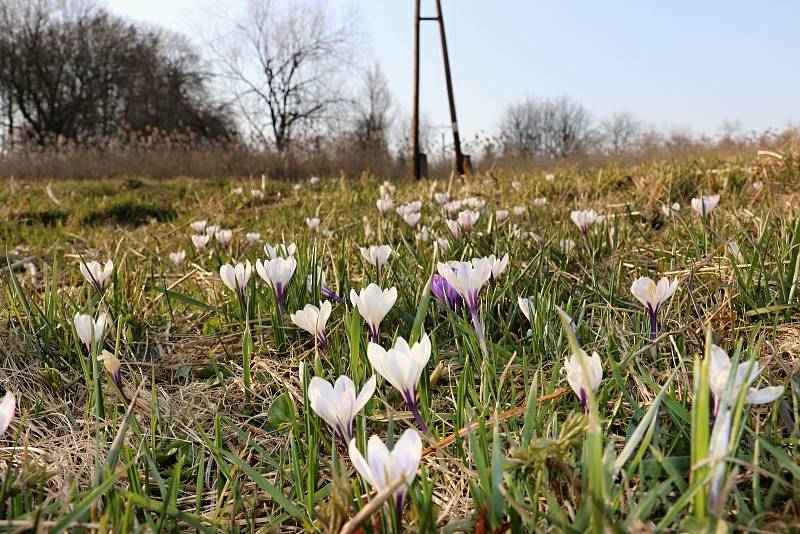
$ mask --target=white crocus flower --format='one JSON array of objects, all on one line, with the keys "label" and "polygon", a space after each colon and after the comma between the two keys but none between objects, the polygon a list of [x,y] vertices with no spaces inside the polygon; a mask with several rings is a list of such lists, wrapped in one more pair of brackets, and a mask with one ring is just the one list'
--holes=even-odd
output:
[{"label": "white crocus flower", "polygon": [[308,227],[311,232],[316,232],[321,222],[319,218],[315,217],[311,218],[306,218],[305,221]]},{"label": "white crocus flower", "polygon": [[426,226],[422,226],[419,232],[415,233],[415,240],[427,242],[433,238],[434,234],[433,230],[430,227]]},{"label": "white crocus flower", "polygon": [[465,205],[473,210],[478,210],[482,208],[485,204],[485,200],[480,199],[475,197],[468,197],[463,200],[463,204]]},{"label": "white crocus flower", "polygon": [[535,317],[537,312],[534,303],[534,297],[526,297],[518,296],[518,305],[521,311],[528,321],[532,323]]},{"label": "white crocus flower", "polygon": [[657,331],[657,315],[663,303],[667,301],[673,295],[677,288],[678,284],[677,278],[670,282],[669,278],[663,277],[657,284],[648,277],[640,277],[634,281],[631,287],[631,292],[635,298],[641,302],[646,308],[649,314],[651,330],[651,336],[655,338]]},{"label": "white crocus flower", "polygon": [[361,316],[367,322],[370,332],[370,341],[377,343],[379,338],[379,325],[394,305],[397,299],[397,291],[395,287],[387,289],[381,289],[378,285],[371,283],[365,288],[361,289],[360,293],[356,293],[352,288],[350,292],[350,299],[353,306],[357,308]]},{"label": "white crocus flower", "polygon": [[101,354],[96,358],[102,364],[116,386],[126,403],[130,402],[129,401],[125,393],[121,375],[121,362],[114,354],[107,350],[103,350]]},{"label": "white crocus flower", "polygon": [[0,437],[5,433],[14,417],[16,401],[15,396],[10,392],[8,390],[0,403]]},{"label": "white crocus flower", "polygon": [[434,197],[437,203],[441,205],[445,204],[449,201],[450,197],[450,196],[448,192],[444,192],[440,193],[434,193]]},{"label": "white crocus flower", "polygon": [[444,252],[448,251],[449,247],[450,247],[450,243],[448,239],[441,237],[443,238],[437,238],[436,241],[441,251]]},{"label": "white crocus flower", "polygon": [[455,261],[447,263],[438,263],[437,268],[439,275],[443,277],[463,299],[469,312],[482,350],[484,355],[488,354],[484,332],[480,321],[478,303],[480,289],[487,283],[492,275],[492,262],[487,258],[475,258],[468,262],[461,262]]},{"label": "white crocus flower", "polygon": [[547,204],[547,198],[545,197],[538,197],[533,200],[532,203],[535,206],[543,206]]},{"label": "white crocus flower", "polygon": [[[573,353],[570,357],[565,359],[564,366],[567,376],[567,380],[570,386],[579,398],[581,403],[585,410],[588,410],[588,392],[596,392],[602,380],[603,374],[602,366],[598,352],[593,352],[592,356],[588,357],[585,351],[579,348],[580,354]],[[584,365],[588,372],[588,376],[584,376]],[[582,364],[580,359],[584,359]]]},{"label": "white crocus flower", "polygon": [[409,406],[422,432],[427,433],[427,426],[419,411],[416,399],[417,386],[421,376],[431,356],[431,343],[427,334],[423,334],[420,340],[411,347],[402,337],[398,337],[393,348],[386,351],[376,343],[369,343],[367,350],[367,356],[374,370],[400,392],[403,398]]},{"label": "white crocus flower", "polygon": [[474,225],[476,224],[480,216],[478,212],[470,210],[463,210],[458,214],[457,221],[461,228],[465,230],[467,233],[471,233]]},{"label": "white crocus flower", "polygon": [[294,324],[312,335],[317,339],[324,350],[327,350],[327,338],[325,332],[325,328],[332,311],[332,305],[328,300],[322,302],[319,308],[310,303],[305,305],[303,309],[289,315]]},{"label": "white crocus flower", "polygon": [[284,312],[284,305],[285,289],[292,277],[296,268],[296,260],[291,256],[287,258],[278,257],[264,262],[260,260],[256,260],[256,270],[261,278],[274,290],[280,313]]},{"label": "white crocus flower", "polygon": [[745,263],[745,259],[742,253],[738,244],[735,240],[732,240],[727,243],[727,250],[737,263]]},{"label": "white crocus flower", "polygon": [[228,246],[231,243],[233,235],[232,230],[226,229],[221,229],[216,232],[215,237],[220,244],[224,246]]},{"label": "white crocus flower", "polygon": [[703,217],[715,209],[720,200],[720,194],[714,194],[716,195],[696,197],[691,200],[691,206],[697,215]]},{"label": "white crocus flower", "polygon": [[219,230],[219,226],[217,225],[210,225],[206,226],[205,231],[206,235],[211,236],[209,237],[214,237],[215,233]]},{"label": "white crocus flower", "polygon": [[546,174],[545,176],[545,180],[549,182],[553,182],[555,179],[555,175],[553,174]]},{"label": "white crocus flower", "polygon": [[461,210],[462,206],[463,206],[463,202],[459,200],[451,200],[453,201],[446,202],[443,206],[445,212],[450,213],[455,213]]},{"label": "white crocus flower", "polygon": [[499,259],[493,254],[487,258],[491,265],[492,278],[497,281],[502,273],[507,268],[509,261],[509,255],[505,254],[502,258]]},{"label": "white crocus flower", "polygon": [[402,214],[402,217],[406,223],[413,228],[416,228],[421,218],[421,213],[418,211],[405,212],[407,213]]},{"label": "white crocus flower", "polygon": [[457,221],[449,219],[445,221],[447,227],[454,239],[458,239],[461,231],[461,227]]},{"label": "white crocus flower", "polygon": [[569,239],[563,239],[559,240],[559,247],[563,252],[567,253],[573,250],[575,246],[575,242],[573,240]]},{"label": "white crocus flower", "polygon": [[[783,386],[772,386],[756,389],[750,386],[758,377],[761,371],[758,361],[742,362],[737,366],[735,375],[733,379],[731,394],[729,398],[731,403],[735,401],[740,391],[746,387],[747,391],[744,401],[748,404],[760,404],[771,403],[781,397],[784,390]],[[732,366],[727,353],[717,345],[712,345],[708,371],[710,388],[714,398],[713,414],[717,413],[727,385]]]},{"label": "white crocus flower", "polygon": [[507,210],[497,210],[495,213],[496,219],[498,222],[502,222],[506,220],[507,219],[509,215],[509,211]]},{"label": "white crocus flower", "polygon": [[252,273],[252,266],[248,259],[245,264],[238,263],[234,266],[227,264],[221,265],[219,273],[223,282],[229,289],[243,298],[245,297],[247,285]]},{"label": "white crocus flower", "polygon": [[169,253],[169,258],[176,267],[180,267],[185,260],[186,254],[185,250],[179,250],[181,251],[173,252]]},{"label": "white crocus flower", "polygon": [[395,192],[396,188],[392,183],[387,180],[380,185],[379,190],[381,197],[389,197]]},{"label": "white crocus flower", "polygon": [[80,271],[86,280],[88,281],[100,291],[103,291],[106,280],[113,274],[113,261],[109,259],[104,266],[94,260],[87,263],[82,260],[79,265]]},{"label": "white crocus flower", "polygon": [[360,247],[361,256],[369,263],[377,268],[379,273],[387,263],[389,258],[393,252],[392,248],[388,245],[375,245],[367,247]]},{"label": "white crocus flower", "polygon": [[393,204],[392,200],[389,198],[381,198],[376,201],[376,205],[381,215],[384,215],[392,208]]},{"label": "white crocus flower", "polygon": [[676,212],[680,211],[680,205],[677,201],[671,205],[667,204],[662,204],[661,209],[662,213],[666,216],[670,216]]},{"label": "white crocus flower", "polygon": [[191,237],[193,244],[198,251],[202,250],[206,247],[210,240],[210,236],[205,234],[199,235],[192,235]]},{"label": "white crocus flower", "polygon": [[250,245],[254,245],[260,242],[261,240],[261,234],[256,232],[248,232],[245,237]]},{"label": "white crocus flower", "polygon": [[730,376],[732,365],[725,351],[716,345],[712,345],[708,370],[709,383],[714,401],[712,416],[714,424],[709,441],[709,458],[711,475],[709,496],[709,507],[717,516],[722,503],[727,459],[734,455],[737,442],[731,432],[734,415],[733,408],[742,390],[746,389],[744,404],[763,404],[775,402],[783,395],[784,389],[781,385],[756,389],[749,386],[756,379],[760,372],[758,361],[739,362],[734,377]]},{"label": "white crocus flower", "polygon": [[578,210],[572,211],[570,216],[572,221],[576,224],[582,233],[586,235],[590,226],[598,222],[601,222],[604,218],[596,214],[593,209],[588,210]]},{"label": "white crocus flower", "polygon": [[366,460],[357,448],[355,439],[351,440],[349,446],[349,456],[357,472],[377,493],[385,489],[403,480],[403,485],[394,492],[393,499],[396,514],[399,520],[402,514],[403,503],[409,487],[414,481],[421,460],[422,450],[422,442],[417,430],[407,429],[396,443],[391,453],[381,439],[373,434],[368,441]]},{"label": "white crocus flower", "polygon": [[292,243],[288,245],[282,243],[274,246],[269,244],[265,244],[263,248],[269,259],[274,259],[278,257],[287,257],[294,256],[296,249],[296,244]]},{"label": "white crocus flower", "polygon": [[310,408],[328,424],[337,437],[347,444],[353,437],[353,422],[357,413],[363,409],[374,393],[376,386],[376,378],[374,374],[366,383],[357,395],[354,383],[349,377],[342,375],[333,384],[319,377],[313,377],[309,384],[307,392]]},{"label": "white crocus flower", "polygon": [[38,276],[39,272],[38,268],[34,262],[25,262],[23,266],[25,269],[30,279],[32,285],[36,285],[38,282]]},{"label": "white crocus flower", "polygon": [[89,314],[75,314],[73,321],[76,332],[79,338],[89,353],[102,342],[107,324],[107,315],[102,311],[95,321]]},{"label": "white crocus flower", "polygon": [[523,206],[517,206],[513,208],[513,211],[516,216],[521,216],[525,214],[526,208]]},{"label": "white crocus flower", "polygon": [[440,263],[436,266],[438,272],[459,294],[464,300],[471,314],[477,316],[478,310],[478,297],[480,290],[488,281],[492,274],[492,262],[485,258],[475,258],[469,262],[458,262]]},{"label": "white crocus flower", "polygon": [[197,233],[203,233],[205,230],[207,224],[207,220],[199,220],[191,223],[190,225],[193,231]]}]

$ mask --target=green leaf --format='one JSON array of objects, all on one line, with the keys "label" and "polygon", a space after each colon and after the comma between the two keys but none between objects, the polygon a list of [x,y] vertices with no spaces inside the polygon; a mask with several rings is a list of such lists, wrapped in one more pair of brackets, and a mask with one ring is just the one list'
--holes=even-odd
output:
[{"label": "green leaf", "polygon": [[247,475],[258,487],[270,495],[274,501],[278,504],[288,513],[295,518],[299,518],[303,516],[302,510],[291,502],[283,493],[280,489],[273,485],[264,478],[263,475],[239,457],[227,450],[221,448],[221,452],[224,457]]}]

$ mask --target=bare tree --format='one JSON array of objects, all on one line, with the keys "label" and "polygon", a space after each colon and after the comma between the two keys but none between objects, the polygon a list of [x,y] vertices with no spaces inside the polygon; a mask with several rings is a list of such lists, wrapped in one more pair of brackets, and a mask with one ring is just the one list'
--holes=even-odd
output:
[{"label": "bare tree", "polygon": [[258,140],[282,153],[299,137],[321,127],[333,109],[344,101],[345,77],[354,57],[358,34],[353,15],[336,22],[321,1],[301,0],[290,2],[267,0],[249,0],[245,12],[208,43],[220,71],[229,84],[228,88],[239,107],[242,117]]},{"label": "bare tree", "polygon": [[641,147],[644,134],[644,130],[640,121],[630,113],[622,112],[613,115],[601,121],[598,130],[598,137],[599,147],[603,153],[613,155],[620,155],[627,154],[639,151]]},{"label": "bare tree", "polygon": [[558,98],[541,101],[531,98],[509,105],[506,109],[500,123],[500,127],[505,151],[524,157],[537,157],[551,159],[564,159],[587,151],[592,137],[592,121],[589,112],[580,104],[568,97],[564,96]]},{"label": "bare tree", "polygon": [[375,63],[366,73],[363,86],[360,93],[354,103],[354,110],[353,123],[351,127],[353,143],[357,149],[368,151],[373,151],[377,153],[386,153],[388,149],[388,138],[393,119],[392,114],[393,99],[387,81],[379,64]]},{"label": "bare tree", "polygon": [[523,101],[509,104],[506,108],[500,123],[500,130],[502,138],[502,144],[505,151],[521,157],[533,158],[542,155],[544,143],[544,128],[541,105],[534,99],[529,97]]},{"label": "bare tree", "polygon": [[186,41],[156,29],[143,29],[110,14],[90,1],[72,0],[0,0],[0,77],[0,85],[7,131],[28,143],[43,144],[48,141],[77,142],[90,137],[108,137],[123,131],[135,134],[150,129],[169,132],[191,130],[201,135],[213,132],[224,136],[226,130],[225,121],[210,103],[205,78],[199,67],[199,57],[192,52]]}]

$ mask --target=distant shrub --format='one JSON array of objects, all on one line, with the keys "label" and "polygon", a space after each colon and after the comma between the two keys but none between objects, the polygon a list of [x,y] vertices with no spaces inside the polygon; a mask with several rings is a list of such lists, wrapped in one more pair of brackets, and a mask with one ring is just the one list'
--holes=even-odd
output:
[{"label": "distant shrub", "polygon": [[123,226],[139,226],[147,223],[152,219],[161,222],[171,220],[176,216],[176,212],[171,206],[151,201],[144,201],[127,195],[111,201],[108,205],[90,209],[77,217],[80,223],[85,225],[112,224]]},{"label": "distant shrub", "polygon": [[24,212],[16,216],[17,221],[30,226],[38,224],[47,227],[53,227],[65,223],[69,216],[67,211],[56,209],[47,209],[47,210]]}]

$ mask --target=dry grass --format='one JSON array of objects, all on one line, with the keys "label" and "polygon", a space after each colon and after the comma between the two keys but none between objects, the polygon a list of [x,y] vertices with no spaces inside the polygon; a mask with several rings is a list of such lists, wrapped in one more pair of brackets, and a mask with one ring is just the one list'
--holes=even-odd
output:
[{"label": "dry grass", "polygon": [[[61,518],[79,493],[95,485],[96,462],[106,456],[123,415],[111,384],[104,383],[108,419],[97,422],[78,359],[69,318],[95,299],[75,268],[78,257],[115,260],[118,278],[104,301],[122,326],[109,332],[107,347],[120,349],[127,396],[138,394],[133,413],[143,436],[129,432],[123,454],[140,476],[154,485],[152,466],[167,481],[181,456],[186,463],[172,507],[227,530],[332,530],[361,507],[366,487],[337,479],[350,469],[344,449],[333,450],[325,428],[304,407],[305,394],[297,376],[300,362],[315,373],[353,372],[347,316],[337,313],[328,328],[334,333],[332,354],[322,354],[286,320],[282,326],[270,323],[270,294],[263,290],[254,330],[252,401],[246,402],[242,363],[242,323],[216,273],[220,261],[264,256],[244,243],[244,232],[255,229],[269,242],[297,240],[305,252],[316,242],[331,284],[342,292],[370,281],[375,274],[358,260],[356,245],[381,239],[399,250],[388,275],[402,295],[384,331],[385,342],[397,335],[407,337],[430,266],[431,244],[417,242],[402,222],[379,223],[374,209],[377,181],[364,174],[358,178],[334,177],[295,193],[285,182],[269,181],[262,200],[230,194],[231,187],[260,188],[259,180],[144,180],[132,190],[123,180],[89,183],[64,181],[53,185],[57,206],[38,181],[18,181],[15,194],[5,193],[0,236],[8,245],[8,262],[35,261],[41,272],[35,285],[19,264],[14,271],[33,301],[42,306],[56,266],[58,303],[46,351],[39,350],[43,332],[32,334],[10,285],[5,282],[0,330],[0,387],[16,393],[23,418],[11,425],[23,448],[0,450],[4,462],[23,466],[13,487],[46,477],[46,485],[30,493],[36,507],[71,502],[46,514],[48,521]],[[601,399],[605,443],[618,453],[627,441],[632,419],[653,404],[660,386],[677,369],[669,400],[687,411],[694,400],[691,360],[703,350],[706,326],[713,328],[715,342],[732,352],[737,339],[764,339],[759,355],[765,382],[794,388],[800,367],[799,315],[793,300],[777,311],[760,309],[781,305],[778,276],[789,271],[797,201],[797,162],[786,159],[647,165],[593,171],[563,170],[552,184],[539,175],[496,172],[466,181],[398,183],[397,199],[428,198],[433,190],[450,189],[454,196],[478,195],[488,201],[478,238],[454,245],[453,258],[509,250],[513,260],[503,282],[486,293],[482,309],[494,350],[489,377],[480,373],[473,339],[432,304],[425,327],[435,337],[437,365],[430,365],[427,413],[438,443],[423,459],[423,477],[433,485],[428,501],[416,494],[404,520],[412,531],[431,514],[439,527],[468,521],[476,532],[490,511],[475,454],[483,447],[455,436],[459,414],[491,451],[493,419],[503,440],[503,518],[522,517],[524,529],[559,531],[555,513],[579,526],[587,498],[581,446],[587,422],[559,371],[566,346],[550,305],[570,305],[587,351],[597,350],[619,370],[616,378],[607,364]],[[218,431],[225,449],[243,459],[299,506],[295,461],[309,462],[316,489],[329,488],[306,509],[306,522],[290,517],[252,477],[228,463],[229,479],[215,462],[207,439]],[[664,494],[646,517],[634,517],[630,511],[667,476],[624,473],[624,492],[610,507],[610,523],[633,532],[650,532],[682,494],[676,487]],[[661,335],[654,346],[648,341],[640,308],[627,292],[633,277],[654,273],[679,277],[681,292],[662,312]],[[179,270],[167,265],[166,253],[189,246],[187,223],[203,217],[234,229],[234,248],[191,258]],[[113,226],[85,216],[119,194],[145,201],[155,197],[175,214],[170,218]],[[789,527],[799,515],[786,485],[792,477],[783,465],[761,450],[760,467],[780,478],[775,502],[752,521],[763,529]],[[767,406],[753,409],[748,424],[775,442],[788,445],[797,439],[797,416],[793,390],[779,403],[776,417]],[[404,404],[384,385],[361,426],[382,436],[415,423]],[[684,207],[700,191],[722,191],[725,205],[707,229],[688,213],[664,217],[660,204],[678,200]],[[654,445],[664,456],[686,457],[689,439],[673,406],[662,409]],[[592,250],[585,250],[567,219],[570,208],[591,206],[610,215],[608,225],[593,234]],[[516,309],[516,295],[538,295],[542,317],[532,340]],[[743,500],[753,502],[751,440],[745,439],[738,478]],[[534,440],[523,445],[524,405],[536,375],[539,402],[535,411]],[[487,225],[493,209],[527,205],[529,213],[492,231]],[[82,519],[90,530],[98,518],[119,519],[120,504],[108,504]],[[317,214],[334,237],[309,236],[301,221]],[[140,514],[165,519],[172,529],[187,529],[186,517],[138,508]],[[164,297],[164,286],[222,311],[215,312]],[[272,409],[286,397],[300,419],[285,422]],[[30,215],[52,209],[64,210],[63,222],[51,225]],[[510,227],[514,223],[543,235],[545,244],[516,236]],[[725,249],[734,238],[751,261],[735,262]],[[723,520],[741,526],[739,505],[731,498]],[[298,308],[307,297],[299,278],[289,299]],[[688,508],[670,528],[693,529]],[[573,254],[557,250],[562,236],[578,242]],[[133,483],[127,475],[115,485],[122,500]],[[363,215],[381,236],[365,239]],[[282,468],[277,470],[251,444],[261,446]],[[543,209],[530,204],[539,195],[550,199]],[[197,472],[200,450],[207,456],[205,471]],[[231,429],[230,421],[250,436],[250,443]],[[110,438],[98,449],[97,428]],[[159,492],[151,486],[147,496],[162,502]],[[499,393],[479,396],[482,384]],[[759,240],[768,229],[774,233],[768,244]],[[755,180],[765,182],[763,191],[751,189]],[[198,475],[205,485],[196,501]],[[767,276],[769,292],[757,290]],[[327,461],[335,453],[341,463]]]}]

